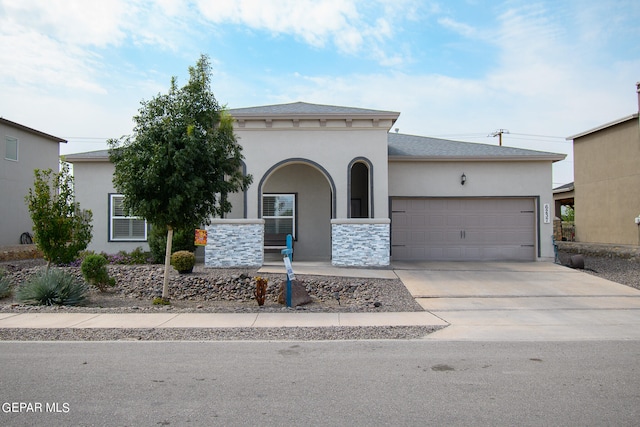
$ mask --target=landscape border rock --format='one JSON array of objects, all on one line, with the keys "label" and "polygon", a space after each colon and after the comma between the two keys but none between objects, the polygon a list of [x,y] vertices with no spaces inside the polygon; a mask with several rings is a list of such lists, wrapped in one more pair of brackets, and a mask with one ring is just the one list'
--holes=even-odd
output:
[{"label": "landscape border rock", "polygon": [[8,261],[12,261],[32,259],[41,259],[43,256],[42,252],[37,249],[36,245],[32,244],[27,244],[23,245],[8,246],[0,247],[0,262]]},{"label": "landscape border rock", "polygon": [[631,259],[636,261],[640,261],[640,246],[624,245],[606,244],[575,242],[569,242],[561,241],[556,243],[559,251],[575,254],[577,254],[609,258]]},{"label": "landscape border rock", "polygon": [[[255,299],[255,279],[258,275],[257,269],[212,269],[197,265],[192,274],[180,274],[171,270],[169,278],[170,306],[153,306],[152,299],[162,294],[163,270],[162,265],[108,265],[109,276],[116,280],[116,286],[105,293],[92,288],[85,307],[58,307],[24,306],[14,299],[6,298],[0,301],[0,311],[134,312],[147,311],[228,312],[274,312],[292,309],[278,303],[278,283],[285,278],[284,274],[264,273],[259,275],[268,280],[265,306],[259,306]],[[301,282],[311,298],[311,303],[294,309],[315,312],[385,312],[424,311],[399,279],[380,279],[298,275]],[[14,286],[24,282],[41,269],[44,265],[30,265],[21,269],[19,263],[3,263],[8,272],[9,279]],[[79,280],[83,280],[80,269],[76,267],[63,267]]]}]

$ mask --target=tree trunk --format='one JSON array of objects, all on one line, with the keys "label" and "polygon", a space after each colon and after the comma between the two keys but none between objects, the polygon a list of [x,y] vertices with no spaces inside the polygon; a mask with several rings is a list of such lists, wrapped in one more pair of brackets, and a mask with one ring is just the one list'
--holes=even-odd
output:
[{"label": "tree trunk", "polygon": [[171,226],[167,226],[167,239],[165,255],[165,264],[163,285],[162,298],[166,300],[170,299],[169,298],[169,291],[168,287],[169,279],[169,273],[171,253],[172,245],[173,229]]}]

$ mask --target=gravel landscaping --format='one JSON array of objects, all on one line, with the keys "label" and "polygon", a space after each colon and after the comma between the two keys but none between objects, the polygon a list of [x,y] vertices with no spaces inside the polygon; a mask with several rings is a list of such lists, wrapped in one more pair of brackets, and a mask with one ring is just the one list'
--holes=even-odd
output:
[{"label": "gravel landscaping", "polygon": [[[628,259],[612,256],[597,256],[583,255],[584,261],[584,272],[590,274],[615,282],[635,288],[640,290],[640,261],[633,258]],[[566,252],[559,252],[560,262],[564,265],[569,265],[570,257],[574,254]]]},{"label": "gravel landscaping", "polygon": [[[389,312],[422,311],[400,280],[296,275],[298,281],[302,282],[312,299],[311,303],[293,308],[289,308],[277,302],[279,286],[285,279],[285,274],[258,274],[256,269],[212,269],[197,265],[192,274],[178,274],[174,269],[170,270],[169,289],[171,304],[166,306],[152,304],[153,299],[162,295],[163,265],[109,265],[108,270],[110,276],[116,279],[117,285],[104,293],[91,288],[86,302],[81,307],[59,306],[31,306],[20,304],[13,298],[0,299],[0,312],[85,312],[96,313],[147,312],[199,312],[206,313],[219,312],[230,313],[299,311],[310,312]],[[8,273],[9,280],[15,285],[22,283],[45,266],[23,261],[12,263],[0,263]],[[258,275],[269,280],[264,306],[260,307],[254,297],[255,279]],[[78,281],[83,281],[79,268],[68,267],[63,269],[77,277]]]},{"label": "gravel landscaping", "polygon": [[[297,275],[297,279],[304,284],[312,299],[310,304],[289,308],[277,302],[278,287],[284,279],[284,274],[257,274],[257,269],[210,269],[197,266],[191,274],[181,275],[172,270],[169,283],[171,306],[152,305],[153,298],[161,295],[163,272],[162,265],[112,265],[108,267],[110,276],[116,278],[117,286],[105,293],[91,288],[86,303],[80,307],[56,307],[22,305],[12,297],[0,300],[0,313],[48,312],[115,313],[195,312],[201,313],[306,312],[388,312],[424,311],[411,296],[400,280],[353,278]],[[438,329],[434,327],[331,327],[327,328],[204,328],[192,329],[0,329],[0,340],[244,340],[334,340],[357,339],[410,339],[422,337]],[[0,267],[6,270],[12,283],[21,283],[45,266],[42,261],[30,260],[0,263]],[[255,279],[258,275],[267,279],[269,284],[265,304],[259,307],[254,297]],[[80,279],[81,275],[78,268],[65,268]]]},{"label": "gravel landscaping", "polygon": [[[141,265],[137,266],[111,265],[108,272],[118,281],[117,286],[108,292],[90,291],[87,302],[81,307],[58,307],[28,306],[20,304],[12,297],[0,299],[0,313],[47,312],[80,312],[103,313],[178,312],[227,313],[277,312],[397,312],[422,310],[399,280],[372,279],[297,275],[298,279],[303,282],[312,299],[312,303],[294,308],[287,308],[277,302],[278,285],[285,278],[282,274],[262,274],[269,282],[265,305],[260,308],[254,298],[256,269],[207,269],[197,265],[192,274],[180,275],[172,271],[170,277],[171,306],[152,305],[153,298],[161,294],[163,266],[157,265]],[[337,340],[360,339],[419,339],[440,328],[422,327],[331,327],[327,328],[230,328],[162,329],[0,329],[0,340],[232,340]],[[584,272],[632,287],[640,290],[640,264],[638,260],[613,257],[584,255]],[[13,284],[20,283],[44,266],[43,260],[0,261],[0,268],[5,268]],[[559,252],[561,264],[568,265],[572,254],[567,252]],[[78,268],[66,268],[80,279],[81,275]]]}]

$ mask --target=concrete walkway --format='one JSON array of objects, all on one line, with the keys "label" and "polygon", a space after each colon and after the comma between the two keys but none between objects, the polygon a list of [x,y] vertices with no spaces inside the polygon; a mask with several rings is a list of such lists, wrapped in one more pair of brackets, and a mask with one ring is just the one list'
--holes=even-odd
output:
[{"label": "concrete walkway", "polygon": [[[129,313],[115,314],[77,313],[0,313],[0,328],[254,328],[293,327],[331,327],[394,326],[445,326],[449,324],[427,311],[398,313],[391,312],[369,313],[306,313],[302,312],[264,313]],[[365,269],[337,268],[326,263],[308,262],[294,262],[294,273],[301,275],[322,275],[367,278],[398,279],[392,269]],[[282,261],[265,264],[257,273],[285,273]]]},{"label": "concrete walkway", "polygon": [[511,341],[640,340],[640,291],[620,284],[605,280],[578,270],[550,263],[442,263],[394,264],[394,271],[423,308],[452,325],[436,332],[425,338],[429,340]]},{"label": "concrete walkway", "polygon": [[447,323],[427,312],[415,312],[397,313],[383,312],[381,313],[144,313],[134,314],[130,313],[120,314],[74,313],[0,313],[0,328],[143,328],[264,328],[287,327],[340,327],[385,326],[418,326],[447,325]]}]

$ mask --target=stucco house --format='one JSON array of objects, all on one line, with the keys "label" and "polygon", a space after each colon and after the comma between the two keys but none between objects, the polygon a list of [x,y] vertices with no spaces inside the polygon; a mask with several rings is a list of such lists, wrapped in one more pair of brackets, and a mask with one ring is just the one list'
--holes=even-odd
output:
[{"label": "stucco house", "polygon": [[[631,245],[640,245],[640,230],[634,219],[640,216],[640,198],[638,191],[640,187],[640,120],[638,112],[566,138],[573,141],[574,159],[575,238],[577,242]],[[638,101],[638,109],[640,112],[640,81],[636,86]]]},{"label": "stucco house", "polygon": [[[482,261],[487,260],[515,260],[532,261],[553,259],[552,232],[552,163],[563,159],[565,155],[544,152],[407,135],[390,132],[399,116],[398,112],[312,104],[296,103],[234,109],[229,111],[235,119],[235,131],[245,157],[244,172],[253,176],[254,182],[245,192],[229,197],[234,209],[224,218],[212,220],[205,249],[205,265],[214,267],[262,265],[265,250],[282,245],[283,236],[290,232],[295,240],[295,260],[329,261],[338,266],[387,266],[391,261],[438,260]],[[94,240],[89,248],[110,252],[144,246],[146,228],[142,219],[124,217],[119,209],[120,198],[112,187],[111,178],[114,169],[105,151],[67,155],[66,160],[73,162],[78,202],[94,212]]]},{"label": "stucco house", "polygon": [[34,182],[34,169],[51,169],[57,172],[59,168],[59,144],[68,142],[65,140],[0,117],[0,246],[16,245],[21,243],[21,233],[32,233],[32,224],[25,198]]}]

